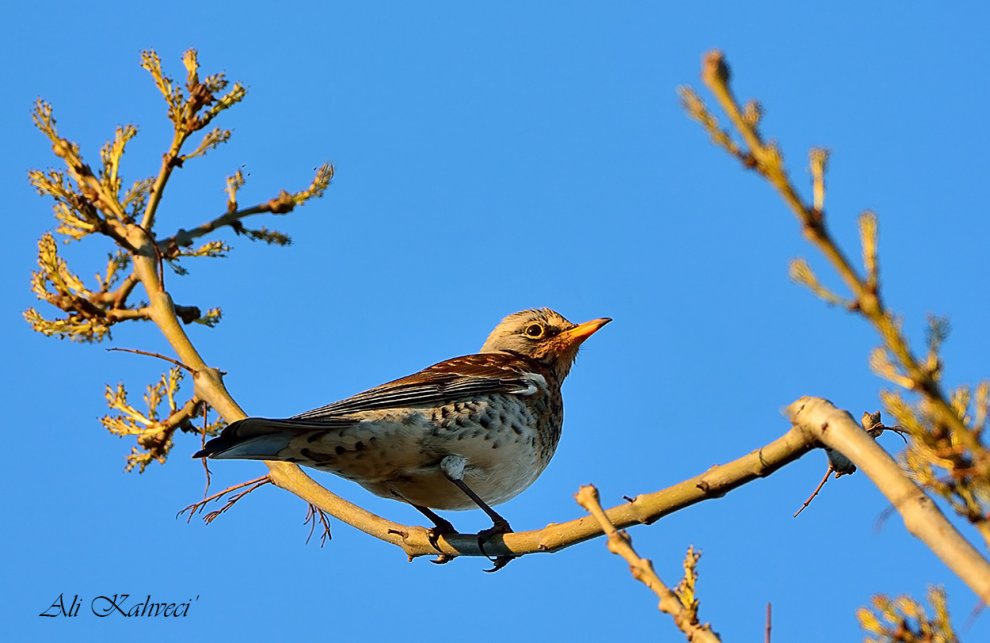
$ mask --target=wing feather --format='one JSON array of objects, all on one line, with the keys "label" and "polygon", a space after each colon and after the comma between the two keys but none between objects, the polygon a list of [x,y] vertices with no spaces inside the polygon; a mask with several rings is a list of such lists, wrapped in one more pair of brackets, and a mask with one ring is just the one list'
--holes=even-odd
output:
[{"label": "wing feather", "polygon": [[546,379],[539,373],[534,371],[534,366],[513,355],[492,353],[465,356],[438,363],[420,372],[374,388],[345,399],[293,416],[293,420],[325,421],[364,411],[406,407],[435,406],[460,401],[487,394],[530,395],[537,391],[537,381]]}]

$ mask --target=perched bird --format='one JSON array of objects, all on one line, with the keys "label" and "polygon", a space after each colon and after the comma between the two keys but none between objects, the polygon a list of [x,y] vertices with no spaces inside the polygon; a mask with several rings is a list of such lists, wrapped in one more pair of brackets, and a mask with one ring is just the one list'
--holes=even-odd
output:
[{"label": "perched bird", "polygon": [[479,533],[479,544],[492,534],[511,532],[510,524],[490,507],[510,499],[531,485],[548,464],[560,439],[563,416],[561,384],[570,370],[582,342],[611,320],[602,318],[575,325],[550,308],[517,312],[499,322],[478,353],[445,360],[416,373],[288,419],[247,418],[230,424],[193,457],[289,461],[332,473],[356,482],[377,495],[408,502],[433,521],[439,534],[453,531],[452,525],[431,510],[482,508],[494,522],[492,527]]}]

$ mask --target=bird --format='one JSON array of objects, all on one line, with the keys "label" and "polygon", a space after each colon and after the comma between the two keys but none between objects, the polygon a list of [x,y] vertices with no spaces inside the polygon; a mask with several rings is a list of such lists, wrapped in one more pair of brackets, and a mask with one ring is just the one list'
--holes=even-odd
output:
[{"label": "bird", "polygon": [[297,463],[349,479],[377,495],[402,501],[416,508],[434,524],[431,539],[455,531],[451,523],[433,510],[481,509],[492,519],[493,526],[478,533],[479,548],[493,535],[512,532],[509,522],[491,507],[511,499],[531,485],[546,468],[559,444],[563,420],[561,385],[571,370],[581,344],[612,319],[603,317],[575,325],[553,309],[528,309],[508,315],[495,327],[477,353],[447,359],[414,373],[330,404],[284,419],[252,417],[232,422],[194,454],[194,458],[266,460]]}]

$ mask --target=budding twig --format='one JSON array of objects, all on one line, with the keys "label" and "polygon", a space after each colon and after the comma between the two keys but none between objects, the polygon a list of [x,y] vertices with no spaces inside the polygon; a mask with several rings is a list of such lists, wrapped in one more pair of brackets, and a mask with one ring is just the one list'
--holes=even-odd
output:
[{"label": "budding twig", "polygon": [[628,563],[633,576],[654,592],[660,598],[658,609],[672,616],[678,628],[685,633],[690,641],[713,642],[720,640],[707,624],[701,624],[697,618],[697,603],[685,605],[678,593],[666,586],[656,573],[650,560],[641,558],[632,547],[631,539],[627,532],[617,530],[606,514],[600,503],[598,489],[592,485],[584,485],[579,490],[575,497],[579,505],[586,509],[598,523],[607,537],[608,549],[613,553],[622,557]]}]

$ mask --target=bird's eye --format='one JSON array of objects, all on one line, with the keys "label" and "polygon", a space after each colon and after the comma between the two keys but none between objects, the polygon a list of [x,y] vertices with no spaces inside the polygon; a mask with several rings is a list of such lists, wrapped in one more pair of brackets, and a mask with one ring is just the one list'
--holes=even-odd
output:
[{"label": "bird's eye", "polygon": [[524,332],[527,337],[533,339],[537,339],[542,338],[545,333],[545,329],[543,325],[538,323],[533,323],[526,327]]}]

